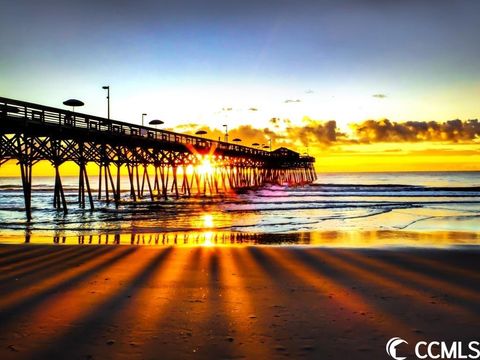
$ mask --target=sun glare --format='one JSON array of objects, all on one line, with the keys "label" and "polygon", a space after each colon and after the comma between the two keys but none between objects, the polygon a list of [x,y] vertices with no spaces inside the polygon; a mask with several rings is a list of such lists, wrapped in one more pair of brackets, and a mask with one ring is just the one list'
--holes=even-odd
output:
[{"label": "sun glare", "polygon": [[213,217],[214,216],[207,214],[203,216],[203,227],[206,228],[212,228],[213,226]]},{"label": "sun glare", "polygon": [[197,166],[198,172],[203,175],[208,175],[213,174],[213,165],[208,156],[203,156],[201,159],[201,163],[198,165]]},{"label": "sun glare", "polygon": [[193,165],[188,165],[186,168],[186,174],[188,175],[192,175],[194,173],[194,169]]},{"label": "sun glare", "polygon": [[212,240],[213,233],[210,231],[204,233],[204,241],[202,245],[202,246],[207,247],[213,247],[215,244]]}]

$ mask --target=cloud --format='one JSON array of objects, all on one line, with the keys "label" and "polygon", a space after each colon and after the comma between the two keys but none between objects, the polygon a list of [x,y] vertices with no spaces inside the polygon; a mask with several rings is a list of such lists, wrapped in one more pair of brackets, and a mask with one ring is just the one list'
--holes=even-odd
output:
[{"label": "cloud", "polygon": [[292,99],[288,99],[283,102],[285,103],[299,103],[302,101],[299,99],[294,100]]},{"label": "cloud", "polygon": [[[349,124],[353,132],[348,136],[338,128],[335,120],[317,120],[305,117],[300,125],[295,125],[288,119],[274,117],[269,120],[269,127],[261,129],[255,128],[251,125],[244,125],[234,128],[229,128],[229,139],[240,138],[243,145],[249,146],[253,143],[266,144],[272,139],[274,148],[285,146],[293,149],[305,146],[316,146],[324,149],[338,145],[355,144],[422,142],[464,143],[469,144],[478,142],[480,138],[480,122],[476,119],[464,121],[456,119],[445,122],[427,121],[418,121],[396,122],[387,119],[379,120],[369,120],[359,123]],[[206,138],[224,141],[224,129],[211,128],[191,123],[176,127],[175,131],[193,134],[199,130],[207,131]],[[393,150],[382,150],[382,152],[401,152],[401,147]]]},{"label": "cloud", "polygon": [[373,94],[372,97],[382,99],[387,98],[387,96],[388,95],[384,94],[378,93],[380,94]]},{"label": "cloud", "polygon": [[224,137],[224,131],[221,130],[216,128],[211,128],[207,126],[201,126],[197,124],[192,123],[188,123],[188,124],[177,125],[173,131],[182,133],[190,135],[195,135],[195,133],[199,130],[203,130],[207,132],[207,133],[204,138],[207,138],[215,140],[219,140],[219,139],[223,141]]},{"label": "cloud", "polygon": [[240,127],[234,128],[229,131],[229,139],[238,138],[242,139],[241,144],[248,146],[252,144],[250,143],[268,144],[270,138],[277,145],[275,146],[280,146],[280,144],[287,143],[286,140],[285,134],[280,134],[267,128],[261,129],[254,128],[250,125],[241,125]]},{"label": "cloud", "polygon": [[346,135],[344,133],[340,132],[334,120],[324,121],[315,120],[305,117],[303,126],[296,126],[288,127],[286,132],[291,141],[298,140],[305,146],[312,143],[317,143],[323,145],[329,145],[333,143],[347,141]]},{"label": "cloud", "polygon": [[222,111],[229,112],[229,111],[233,111],[233,108],[231,107],[226,107],[222,108]]},{"label": "cloud", "polygon": [[274,117],[269,120],[269,124],[278,129],[283,129],[291,124],[291,120],[287,118],[284,118],[282,119],[278,117]]},{"label": "cloud", "polygon": [[258,108],[252,107],[251,107],[247,110],[254,112],[258,111]]},{"label": "cloud", "polygon": [[350,125],[354,132],[355,138],[360,142],[366,143],[385,142],[409,142],[432,141],[463,142],[475,140],[480,134],[480,122],[476,119],[464,121],[458,119],[445,122],[428,121],[421,121],[393,122],[387,119],[381,120],[368,120],[361,123]]},{"label": "cloud", "polygon": [[315,91],[311,89],[307,89],[306,91],[305,89],[305,94],[311,94],[315,93]]},{"label": "cloud", "polygon": [[193,131],[198,128],[198,124],[192,123],[185,123],[187,124],[182,124],[175,126],[174,131],[183,132],[189,132]]}]

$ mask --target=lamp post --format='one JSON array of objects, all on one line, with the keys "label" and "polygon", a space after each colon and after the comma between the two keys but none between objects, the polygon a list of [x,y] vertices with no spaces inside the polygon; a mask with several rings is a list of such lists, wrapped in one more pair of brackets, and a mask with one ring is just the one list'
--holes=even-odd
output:
[{"label": "lamp post", "polygon": [[225,127],[225,139],[224,139],[227,144],[228,142],[228,126],[229,125],[225,124],[222,126]]},{"label": "lamp post", "polygon": [[107,98],[106,96],[107,102],[107,116],[110,121],[110,86],[103,86],[102,89],[107,90]]},{"label": "lamp post", "polygon": [[144,117],[148,115],[145,113],[143,113],[142,116],[142,120],[141,125],[144,126]]}]

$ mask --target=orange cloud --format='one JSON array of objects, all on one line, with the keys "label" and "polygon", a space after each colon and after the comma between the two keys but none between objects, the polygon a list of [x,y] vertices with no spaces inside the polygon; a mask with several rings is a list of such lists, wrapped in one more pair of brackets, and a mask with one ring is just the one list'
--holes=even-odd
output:
[{"label": "orange cloud", "polygon": [[387,119],[381,120],[368,120],[358,124],[351,124],[356,140],[363,143],[390,142],[413,142],[428,141],[465,142],[472,141],[480,136],[480,122],[476,119],[464,121],[458,119],[449,121],[442,123],[434,121],[421,121],[393,122]]},{"label": "orange cloud", "polygon": [[[293,125],[289,119],[272,118],[269,122],[270,128],[257,129],[250,125],[243,125],[229,130],[229,139],[238,138],[242,139],[242,144],[248,146],[254,143],[267,144],[271,139],[275,147],[284,146],[290,147],[315,146],[323,148],[335,145],[355,144],[436,142],[449,143],[476,143],[480,136],[480,123],[477,119],[464,121],[456,119],[445,122],[425,121],[394,122],[387,119],[379,120],[367,120],[363,122],[350,124],[353,133],[348,136],[337,127],[336,121],[332,120],[325,121],[312,119],[305,117],[301,125]],[[174,130],[191,134],[199,130],[207,130],[207,138],[224,140],[224,133],[223,129],[204,127],[199,127],[195,124],[180,125]]]}]

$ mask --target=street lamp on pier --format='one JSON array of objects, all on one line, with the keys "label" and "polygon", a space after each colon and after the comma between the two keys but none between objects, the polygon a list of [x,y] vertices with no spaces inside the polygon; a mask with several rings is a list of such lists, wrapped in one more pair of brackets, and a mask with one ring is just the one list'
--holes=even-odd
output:
[{"label": "street lamp on pier", "polygon": [[229,125],[225,124],[222,126],[225,127],[225,136],[224,140],[227,144],[228,142],[228,126]]},{"label": "street lamp on pier", "polygon": [[107,116],[109,120],[110,118],[110,86],[103,86],[102,89],[107,90],[107,95],[106,100],[107,98]]}]

